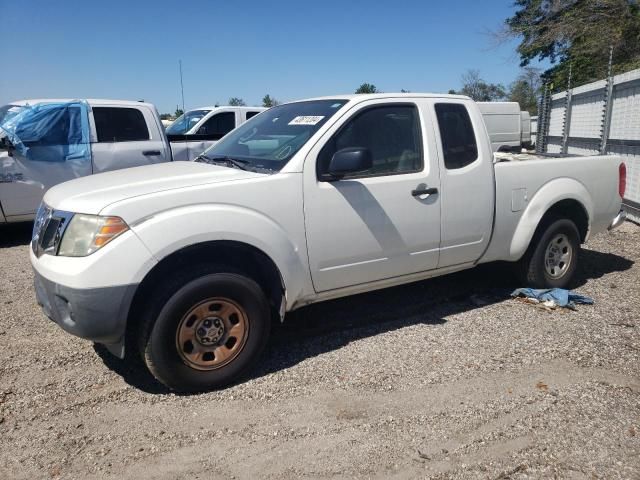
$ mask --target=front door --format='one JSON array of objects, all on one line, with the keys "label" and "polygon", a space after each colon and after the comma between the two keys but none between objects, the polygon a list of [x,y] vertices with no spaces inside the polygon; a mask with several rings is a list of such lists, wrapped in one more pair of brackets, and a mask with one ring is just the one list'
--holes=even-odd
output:
[{"label": "front door", "polygon": [[[428,118],[421,114],[421,101],[406,101],[391,104],[382,100],[373,100],[357,105],[353,111],[334,125],[308,155],[304,169],[304,207],[309,260],[314,288],[320,292],[433,269],[438,266],[440,231],[439,173],[436,159],[431,159],[429,153],[434,150],[433,131]],[[335,151],[351,147],[368,148],[374,161],[371,169],[336,180],[328,176],[328,166]]]},{"label": "front door", "polygon": [[9,130],[4,132],[12,142],[12,148],[0,150],[0,204],[8,221],[26,219],[34,215],[46,191],[54,185],[79,177],[91,175],[91,155],[89,139],[88,106],[82,102],[40,104],[21,107],[22,112],[13,117],[10,125],[2,125]]}]

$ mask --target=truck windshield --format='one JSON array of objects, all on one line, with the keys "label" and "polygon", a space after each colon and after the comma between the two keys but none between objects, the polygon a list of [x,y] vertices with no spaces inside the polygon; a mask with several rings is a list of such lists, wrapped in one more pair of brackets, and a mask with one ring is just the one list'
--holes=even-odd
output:
[{"label": "truck windshield", "polygon": [[189,111],[179,117],[166,129],[166,133],[172,135],[184,135],[192,128],[207,114],[212,110],[200,110],[195,110]]},{"label": "truck windshield", "polygon": [[279,105],[261,113],[228,134],[219,142],[203,152],[198,161],[234,161],[239,162],[249,169],[276,171],[282,169],[291,158],[311,137],[318,129],[342,107],[346,104],[348,100],[315,100]]}]

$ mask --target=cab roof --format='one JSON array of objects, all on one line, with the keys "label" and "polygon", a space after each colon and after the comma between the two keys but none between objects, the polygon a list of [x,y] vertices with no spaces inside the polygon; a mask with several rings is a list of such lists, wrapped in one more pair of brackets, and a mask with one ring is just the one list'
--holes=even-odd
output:
[{"label": "cab roof", "polygon": [[103,99],[93,99],[71,98],[41,98],[39,99],[26,99],[10,102],[8,104],[20,106],[29,104],[30,105],[41,103],[63,103],[77,101],[86,101],[90,106],[109,105],[136,106],[144,105],[154,109],[155,107],[152,103],[127,100]]},{"label": "cab roof", "polygon": [[386,93],[364,94],[346,94],[327,96],[315,97],[293,101],[287,103],[294,103],[298,101],[327,100],[345,100],[349,101],[353,100],[376,99],[401,98],[446,98],[466,100],[470,100],[470,97],[463,95],[432,93],[419,93],[409,92],[405,93],[401,92],[397,93],[393,92],[384,92]]}]

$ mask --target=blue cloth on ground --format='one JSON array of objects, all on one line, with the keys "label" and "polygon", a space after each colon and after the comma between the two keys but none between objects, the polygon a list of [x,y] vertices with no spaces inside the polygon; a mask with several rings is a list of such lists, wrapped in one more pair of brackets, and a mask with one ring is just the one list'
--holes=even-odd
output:
[{"label": "blue cloth on ground", "polygon": [[568,290],[559,288],[545,289],[520,288],[515,290],[511,293],[511,297],[522,297],[533,298],[541,302],[552,301],[558,306],[567,308],[574,309],[576,304],[593,304],[594,300],[589,297],[574,293]]}]

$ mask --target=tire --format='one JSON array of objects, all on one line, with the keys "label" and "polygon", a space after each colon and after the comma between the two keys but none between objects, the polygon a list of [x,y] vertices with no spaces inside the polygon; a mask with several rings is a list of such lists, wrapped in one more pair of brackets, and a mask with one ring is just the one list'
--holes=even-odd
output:
[{"label": "tire", "polygon": [[155,378],[172,390],[192,393],[212,390],[226,386],[241,378],[262,353],[268,339],[271,321],[268,302],[262,289],[254,280],[239,272],[230,272],[228,268],[216,266],[200,268],[197,272],[187,272],[159,286],[151,297],[157,306],[148,308],[143,321],[140,339],[140,352],[145,365]]},{"label": "tire", "polygon": [[[580,247],[580,236],[576,226],[570,219],[555,217],[550,217],[543,221],[536,231],[528,249],[522,259],[518,262],[516,270],[519,278],[525,287],[540,288],[565,288],[571,284],[577,266]],[[549,265],[545,262],[549,255]]]}]

